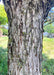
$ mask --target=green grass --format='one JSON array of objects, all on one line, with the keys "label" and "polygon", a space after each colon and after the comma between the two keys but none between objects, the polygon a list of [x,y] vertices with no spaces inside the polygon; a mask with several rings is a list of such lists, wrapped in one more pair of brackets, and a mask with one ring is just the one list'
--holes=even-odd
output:
[{"label": "green grass", "polygon": [[[43,42],[43,53],[42,51],[43,56],[42,67],[42,75],[54,75],[54,38],[48,38],[44,37]],[[7,75],[8,68],[7,67],[7,49],[8,37],[0,37],[0,75]]]},{"label": "green grass", "polygon": [[8,44],[7,40],[8,42],[8,37],[0,37],[0,75],[7,75],[8,68],[7,65],[7,58],[8,60],[7,55],[7,42]]},{"label": "green grass", "polygon": [[43,42],[43,53],[42,51],[43,57],[42,67],[43,71],[42,69],[42,75],[54,75],[54,38],[48,38],[44,37]]},{"label": "green grass", "polygon": [[46,38],[46,36],[43,40],[43,54],[46,54],[47,55],[49,59],[54,59],[54,38]]},{"label": "green grass", "polygon": [[3,49],[7,48],[8,39],[7,35],[6,37],[0,37],[0,47],[5,48]]}]

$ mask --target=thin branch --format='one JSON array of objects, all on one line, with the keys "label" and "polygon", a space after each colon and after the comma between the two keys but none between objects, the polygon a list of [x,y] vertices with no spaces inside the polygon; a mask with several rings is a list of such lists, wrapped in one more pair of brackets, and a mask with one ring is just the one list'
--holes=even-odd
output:
[{"label": "thin branch", "polygon": [[54,21],[52,21],[43,26],[45,27],[45,26],[50,24],[54,22]]}]

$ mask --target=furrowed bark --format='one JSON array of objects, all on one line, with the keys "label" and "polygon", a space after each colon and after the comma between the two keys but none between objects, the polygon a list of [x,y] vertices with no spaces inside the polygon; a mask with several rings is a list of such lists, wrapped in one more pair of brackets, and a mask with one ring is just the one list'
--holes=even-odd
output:
[{"label": "furrowed bark", "polygon": [[[24,0],[4,0],[5,9],[7,13],[9,23],[8,36],[9,37],[8,40],[8,75],[41,75],[42,67],[41,68],[42,54],[42,47],[43,31],[43,22],[46,17],[46,9],[48,8],[44,9],[47,2],[47,0],[46,1],[44,0],[33,0],[35,1],[29,0],[30,1]],[[49,0],[48,2],[50,3]]]}]

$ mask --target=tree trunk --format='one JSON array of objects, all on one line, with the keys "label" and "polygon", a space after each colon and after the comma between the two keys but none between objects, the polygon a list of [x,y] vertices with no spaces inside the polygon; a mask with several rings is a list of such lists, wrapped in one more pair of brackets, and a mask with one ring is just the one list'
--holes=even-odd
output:
[{"label": "tree trunk", "polygon": [[41,75],[41,68],[42,52],[42,39],[43,35],[42,37],[43,27],[43,9],[41,5],[40,6],[39,2],[34,0],[32,3],[32,0],[26,1],[28,0],[22,0],[24,1],[20,0],[10,0],[8,1],[5,2],[7,3],[3,2],[5,3],[5,7],[7,14],[9,23],[8,36],[9,37],[8,42],[8,75]]}]

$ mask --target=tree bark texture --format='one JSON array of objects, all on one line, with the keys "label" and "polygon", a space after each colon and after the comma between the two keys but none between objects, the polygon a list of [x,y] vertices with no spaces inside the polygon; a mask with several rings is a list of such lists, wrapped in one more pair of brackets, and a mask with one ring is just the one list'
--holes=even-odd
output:
[{"label": "tree bark texture", "polygon": [[47,14],[46,11],[47,13],[47,8],[46,6],[47,2],[50,3],[48,0],[4,0],[5,9],[7,13],[9,23],[8,36],[9,37],[8,42],[8,75],[41,75],[41,70],[42,70],[41,66],[42,56],[42,45],[43,33],[42,35],[43,31],[43,24],[45,17],[46,19]]}]

